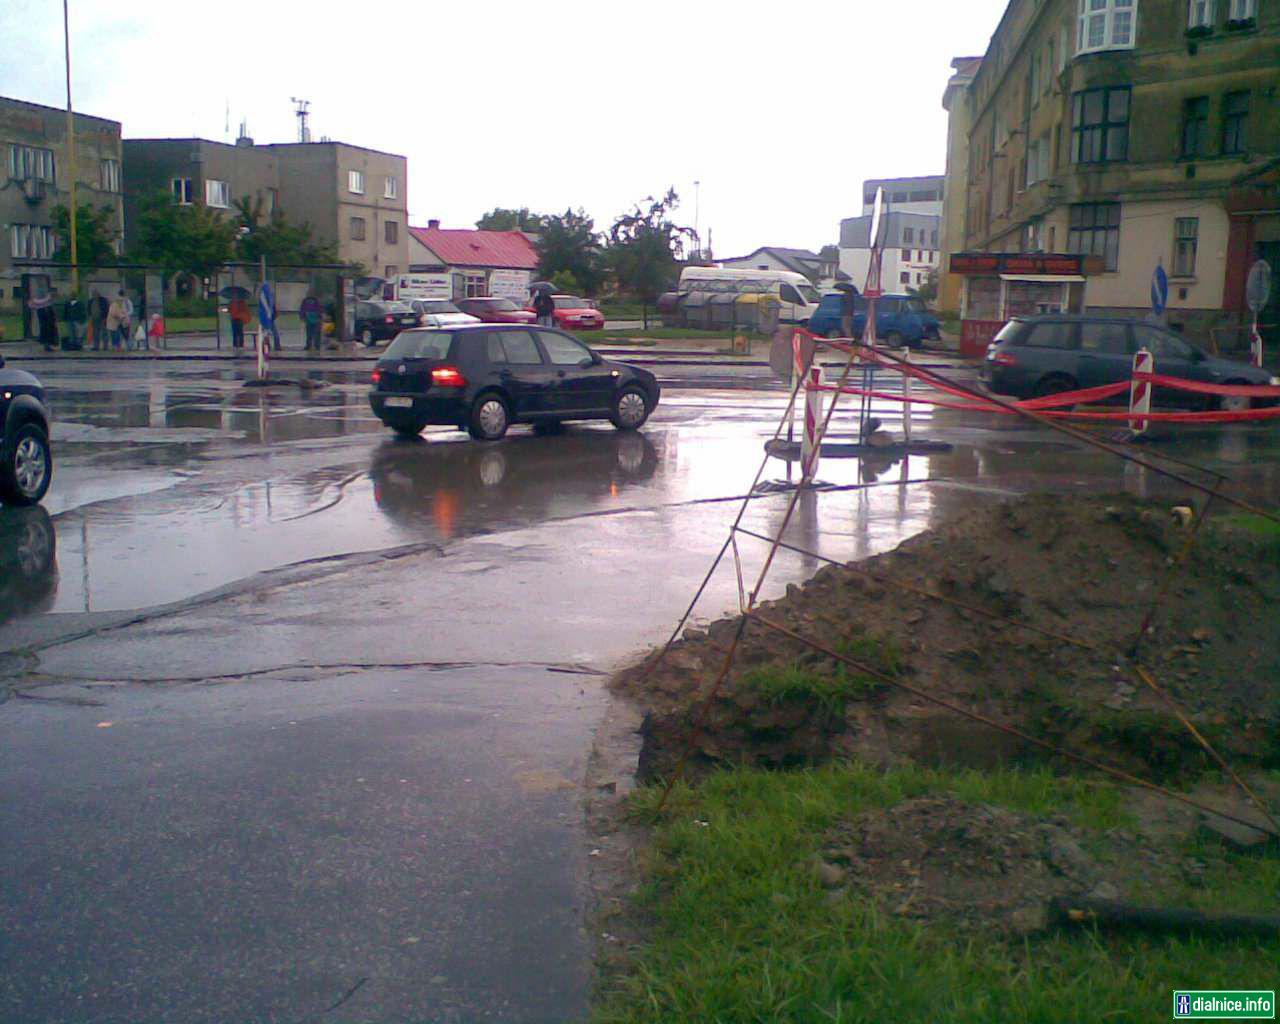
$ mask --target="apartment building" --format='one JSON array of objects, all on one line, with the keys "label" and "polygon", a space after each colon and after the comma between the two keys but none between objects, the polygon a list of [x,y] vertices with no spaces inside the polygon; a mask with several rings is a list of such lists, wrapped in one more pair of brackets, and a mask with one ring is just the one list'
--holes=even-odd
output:
[{"label": "apartment building", "polygon": [[129,139],[124,141],[126,201],[125,235],[132,236],[139,200],[148,193],[164,192],[179,204],[199,203],[231,215],[236,202],[246,197],[266,215],[278,209],[293,223],[310,223],[318,240],[336,244],[340,261],[361,264],[371,276],[392,277],[408,268],[407,163],[405,157],[333,141],[256,145],[251,138],[241,137],[234,145],[195,138],[173,139]]},{"label": "apartment building", "polygon": [[12,309],[23,303],[25,276],[41,293],[51,275],[39,261],[70,258],[68,253],[58,255],[54,221],[56,207],[70,207],[72,178],[76,184],[76,205],[109,209],[118,234],[123,232],[121,123],[78,113],[73,115],[75,162],[72,166],[65,110],[0,96],[0,216],[0,230],[5,238],[0,249],[0,307]]},{"label": "apartment building", "polygon": [[839,270],[861,289],[865,283],[870,265],[870,230],[877,191],[883,190],[885,220],[882,229],[884,244],[881,266],[882,288],[888,292],[901,292],[922,287],[941,263],[941,227],[945,179],[942,175],[904,178],[872,179],[863,182],[862,216],[841,220],[839,242]]},{"label": "apartment building", "polygon": [[[1244,280],[1253,261],[1265,257],[1280,270],[1280,0],[1011,0],[980,63],[966,57],[948,85],[944,103],[951,116],[944,220],[948,253],[1053,253],[1082,255],[1082,308],[1141,316],[1150,312],[1150,282],[1156,266],[1164,266],[1170,282],[1168,322],[1196,339],[1232,345],[1244,315]],[[1054,296],[1070,294],[1050,281],[1014,280],[1011,284],[1038,291],[1032,305],[1053,308]]]}]

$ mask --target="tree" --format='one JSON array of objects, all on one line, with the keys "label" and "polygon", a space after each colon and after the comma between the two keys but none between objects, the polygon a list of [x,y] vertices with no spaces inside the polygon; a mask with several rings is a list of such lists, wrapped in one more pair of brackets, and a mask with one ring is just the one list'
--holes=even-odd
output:
[{"label": "tree", "polygon": [[668,192],[660,198],[648,197],[630,213],[620,216],[610,229],[609,262],[621,288],[639,298],[646,308],[665,291],[669,289],[677,278],[676,264],[684,255],[685,243],[695,237],[692,228],[675,225],[670,216],[680,201],[673,187]]},{"label": "tree", "polygon": [[541,231],[546,218],[542,215],[531,213],[527,207],[516,209],[497,207],[482,216],[476,223],[476,228],[480,230],[505,231],[518,230],[535,234]]},{"label": "tree", "polygon": [[579,294],[582,290],[580,283],[571,271],[563,270],[552,274],[549,281],[554,287],[557,294]]},{"label": "tree", "polygon": [[[87,204],[77,204],[77,235],[76,254],[77,264],[84,269],[113,265],[117,260],[116,245],[119,235],[115,220],[115,213],[110,206],[92,207]],[[53,225],[57,238],[56,259],[69,261],[71,256],[69,207],[59,205],[53,209]]]},{"label": "tree", "polygon": [[204,204],[178,205],[167,191],[159,190],[140,198],[135,240],[129,254],[132,260],[160,267],[166,277],[175,272],[183,272],[205,277],[234,256],[237,227],[235,221],[222,219]]},{"label": "tree", "polygon": [[916,288],[908,287],[907,291],[909,295],[919,299],[927,305],[930,305],[936,301],[938,295],[939,277],[938,271],[935,267],[928,272],[925,282]]},{"label": "tree", "polygon": [[568,272],[573,276],[587,295],[595,295],[604,277],[603,254],[600,237],[594,227],[594,221],[580,208],[577,212],[567,209],[563,215],[549,215],[544,218],[538,244],[540,276],[549,280],[559,272]]},{"label": "tree", "polygon": [[237,214],[238,239],[235,246],[237,258],[254,263],[265,256],[270,265],[332,265],[338,262],[337,248],[335,244],[321,242],[315,239],[309,223],[291,224],[282,210],[278,208],[266,216],[261,198],[253,203],[247,195],[234,203]]}]

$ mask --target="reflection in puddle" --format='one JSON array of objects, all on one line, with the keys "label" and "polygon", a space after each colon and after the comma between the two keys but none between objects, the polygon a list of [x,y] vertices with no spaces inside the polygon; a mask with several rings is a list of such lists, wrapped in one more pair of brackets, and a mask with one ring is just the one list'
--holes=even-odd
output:
[{"label": "reflection in puddle", "polygon": [[0,622],[45,611],[51,606],[58,587],[55,528],[49,515],[42,507],[12,508],[0,506]]}]

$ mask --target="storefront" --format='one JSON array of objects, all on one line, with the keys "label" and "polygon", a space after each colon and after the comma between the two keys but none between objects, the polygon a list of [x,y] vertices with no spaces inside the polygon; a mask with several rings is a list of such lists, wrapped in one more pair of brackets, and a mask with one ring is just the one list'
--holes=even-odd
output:
[{"label": "storefront", "polygon": [[1078,313],[1083,310],[1086,275],[1100,259],[1078,255],[1038,254],[960,253],[950,255],[949,272],[962,278],[960,355],[978,359],[1010,317],[1063,312]]}]

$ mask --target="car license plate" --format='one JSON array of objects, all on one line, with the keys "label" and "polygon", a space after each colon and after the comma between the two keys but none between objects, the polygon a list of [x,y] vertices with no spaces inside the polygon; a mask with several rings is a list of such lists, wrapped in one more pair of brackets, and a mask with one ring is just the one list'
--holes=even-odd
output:
[{"label": "car license plate", "polygon": [[385,406],[392,408],[412,408],[413,404],[413,399],[409,397],[389,397],[385,399]]}]

